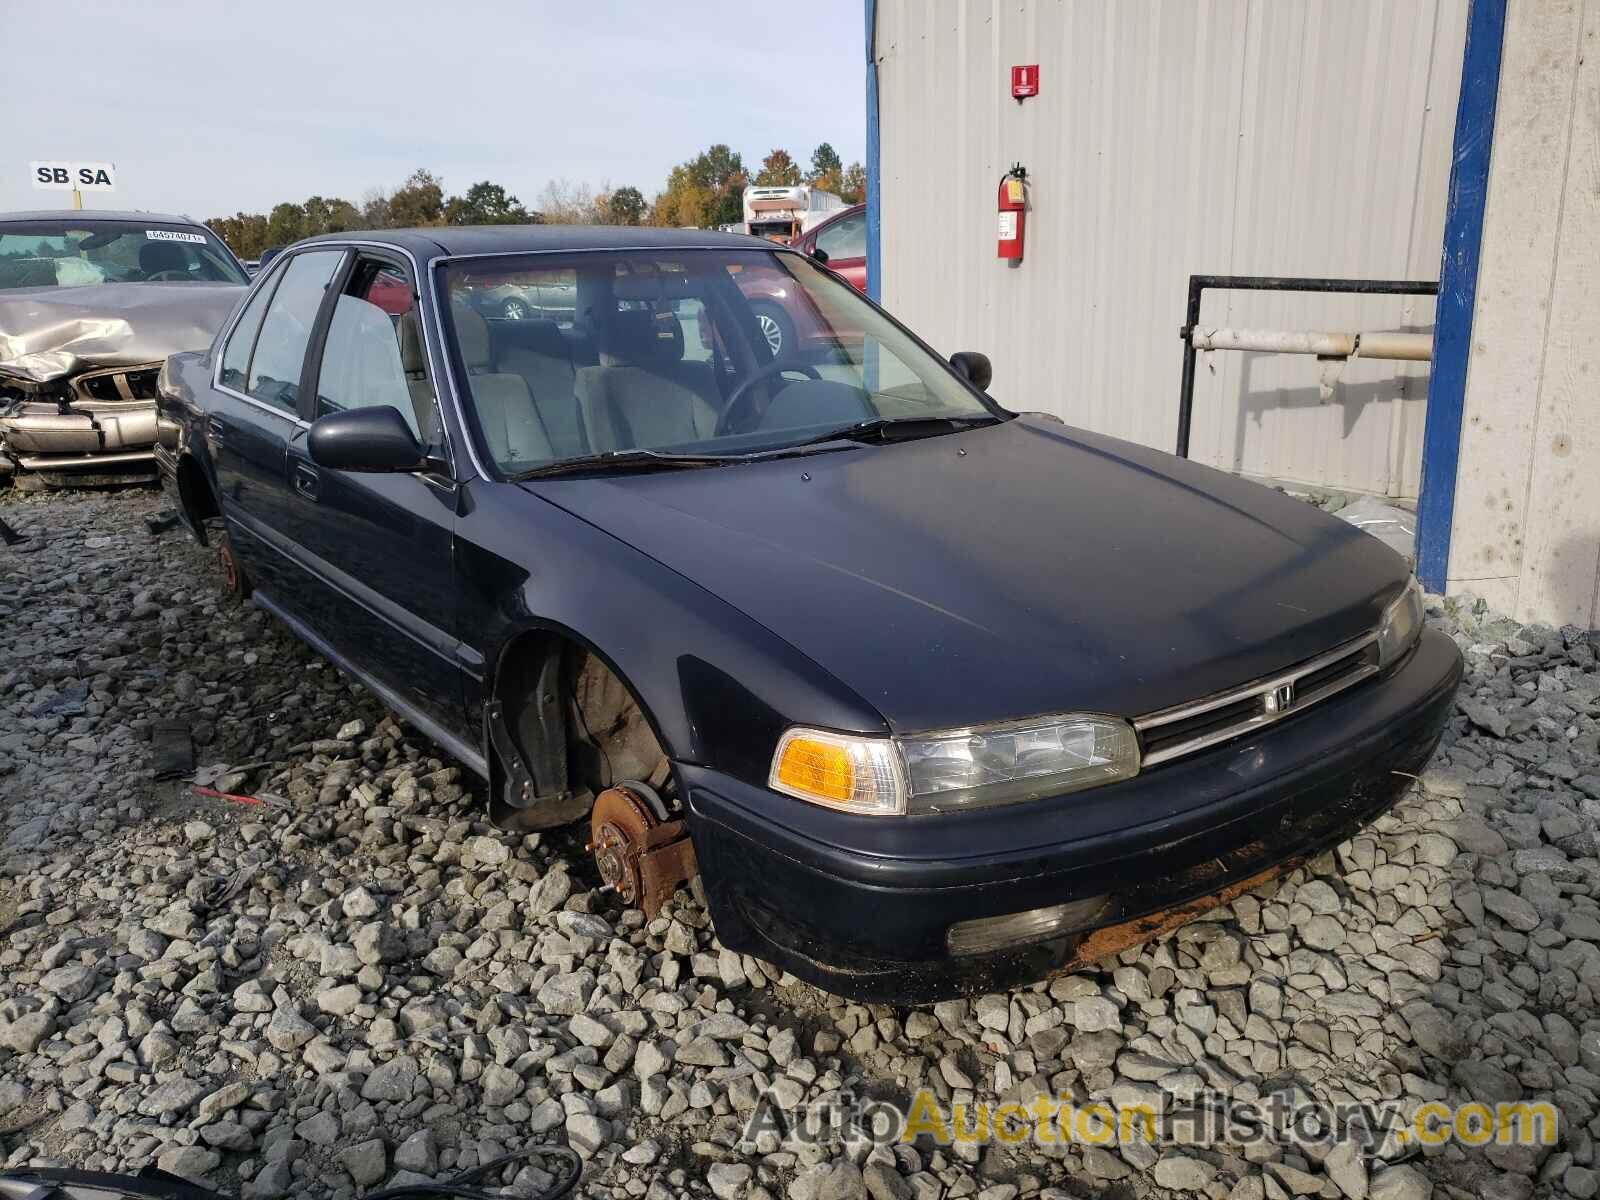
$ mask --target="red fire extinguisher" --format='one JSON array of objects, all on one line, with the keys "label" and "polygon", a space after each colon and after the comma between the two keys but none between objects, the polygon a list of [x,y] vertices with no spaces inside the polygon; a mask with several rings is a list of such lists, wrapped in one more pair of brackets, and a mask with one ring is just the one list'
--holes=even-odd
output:
[{"label": "red fire extinguisher", "polygon": [[1026,170],[1019,162],[1000,181],[998,199],[998,257],[1016,264],[1022,260],[1024,252],[1026,194],[1025,190]]}]

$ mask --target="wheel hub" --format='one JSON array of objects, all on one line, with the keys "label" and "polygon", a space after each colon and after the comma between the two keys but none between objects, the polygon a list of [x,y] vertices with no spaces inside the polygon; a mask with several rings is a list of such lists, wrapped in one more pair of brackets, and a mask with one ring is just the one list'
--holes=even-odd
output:
[{"label": "wheel hub", "polygon": [[678,887],[696,874],[697,866],[685,824],[680,820],[664,821],[655,814],[643,794],[627,783],[606,790],[597,797],[592,811],[590,849],[603,882],[627,904],[642,907],[648,916],[654,916]]}]

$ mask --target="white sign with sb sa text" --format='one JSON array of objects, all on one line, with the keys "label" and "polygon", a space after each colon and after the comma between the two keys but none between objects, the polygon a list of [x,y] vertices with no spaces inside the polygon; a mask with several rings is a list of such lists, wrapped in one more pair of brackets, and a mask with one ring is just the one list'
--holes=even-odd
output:
[{"label": "white sign with sb sa text", "polygon": [[30,175],[36,188],[50,190],[115,191],[115,168],[113,163],[100,162],[38,161],[30,163]]}]

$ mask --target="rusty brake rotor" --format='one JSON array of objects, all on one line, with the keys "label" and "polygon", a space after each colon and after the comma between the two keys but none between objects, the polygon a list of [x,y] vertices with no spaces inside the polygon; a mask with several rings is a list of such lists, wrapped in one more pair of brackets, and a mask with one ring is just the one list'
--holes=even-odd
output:
[{"label": "rusty brake rotor", "polygon": [[644,785],[623,783],[603,791],[596,799],[591,814],[591,849],[602,879],[625,903],[641,907],[647,916],[655,916],[680,884],[691,880],[697,872],[697,864],[686,826],[682,819],[664,820],[653,810],[654,794]]}]

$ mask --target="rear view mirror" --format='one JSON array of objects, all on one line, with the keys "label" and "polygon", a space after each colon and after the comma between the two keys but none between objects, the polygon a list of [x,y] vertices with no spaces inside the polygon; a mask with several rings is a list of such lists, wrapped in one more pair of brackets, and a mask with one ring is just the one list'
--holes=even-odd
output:
[{"label": "rear view mirror", "polygon": [[992,378],[992,366],[987,356],[979,352],[963,351],[951,355],[949,361],[952,368],[976,388],[985,392]]},{"label": "rear view mirror", "polygon": [[312,423],[307,436],[308,449],[313,463],[324,468],[359,472],[409,472],[426,468],[426,452],[396,408],[385,406],[356,409],[327,415]]}]

